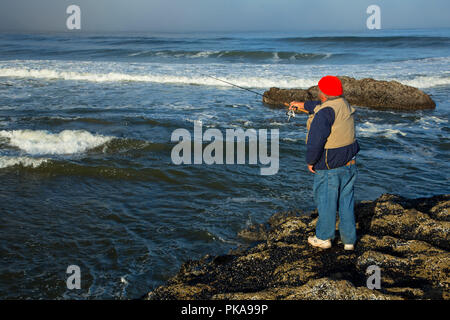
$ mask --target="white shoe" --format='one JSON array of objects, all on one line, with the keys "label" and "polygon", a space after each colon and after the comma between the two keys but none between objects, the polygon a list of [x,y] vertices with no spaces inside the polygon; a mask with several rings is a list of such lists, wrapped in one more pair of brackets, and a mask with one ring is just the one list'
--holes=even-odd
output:
[{"label": "white shoe", "polygon": [[354,250],[354,245],[352,244],[344,244],[344,250],[346,250],[350,251]]},{"label": "white shoe", "polygon": [[316,247],[322,248],[323,249],[327,249],[331,247],[331,241],[329,240],[323,240],[319,239],[315,236],[311,237],[308,237],[308,243],[313,246]]}]

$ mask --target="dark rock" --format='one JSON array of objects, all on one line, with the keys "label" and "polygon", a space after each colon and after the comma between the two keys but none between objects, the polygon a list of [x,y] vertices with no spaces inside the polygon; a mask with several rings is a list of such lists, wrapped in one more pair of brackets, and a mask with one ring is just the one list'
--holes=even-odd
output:
[{"label": "dark rock", "polygon": [[[367,78],[358,80],[350,77],[343,76],[339,76],[343,86],[345,98],[353,105],[360,106],[382,110],[391,109],[410,111],[426,109],[434,109],[436,105],[429,95],[416,88],[402,84],[396,81],[384,81]],[[274,87],[264,93],[263,102],[270,105],[284,107],[283,103],[288,103],[292,101],[297,101],[318,100],[318,87],[314,86],[307,89],[280,89]]]},{"label": "dark rock", "polygon": [[289,300],[397,300],[402,299],[397,295],[384,294],[364,287],[354,287],[353,284],[345,280],[334,280],[327,278],[322,278],[318,279],[310,280],[305,284],[298,287],[292,287],[288,286],[284,287],[270,288],[266,290],[255,293],[232,293],[216,294],[211,297],[216,300],[252,300],[256,299],[263,300],[274,300],[278,299]]},{"label": "dark rock", "polygon": [[268,233],[268,229],[266,224],[255,224],[250,226],[249,227],[249,228],[242,230],[238,232],[238,236],[242,238],[243,239],[250,241],[259,241],[266,240],[267,238]]},{"label": "dark rock", "polygon": [[[447,211],[450,206],[450,195],[443,195],[430,198],[408,199],[394,195],[386,194],[373,201],[365,201],[358,204],[355,209],[359,239],[355,251],[344,251],[341,243],[335,242],[332,248],[325,250],[310,247],[307,243],[307,237],[314,234],[317,213],[301,215],[297,212],[277,213],[264,225],[249,228],[245,236],[255,233],[254,238],[261,242],[244,250],[236,250],[231,254],[214,257],[208,255],[197,261],[187,261],[168,283],[155,289],[147,295],[146,299],[450,299],[450,284],[449,271],[450,261],[449,244],[450,224]],[[371,290],[366,287],[367,267],[376,264],[381,270],[381,290]]]},{"label": "dark rock", "polygon": [[[374,209],[374,215],[371,220],[370,231],[376,234],[387,234],[404,239],[411,240],[422,240],[446,250],[450,250],[450,222],[437,220],[430,216],[435,216],[435,212],[431,213],[431,209],[437,206],[432,207],[429,211],[423,212],[417,210],[413,208],[405,209],[405,205],[400,204],[405,200],[402,198],[397,198],[386,196],[382,196],[378,200]],[[447,210],[449,204],[449,200],[441,202],[441,205],[448,205],[441,210]]]}]

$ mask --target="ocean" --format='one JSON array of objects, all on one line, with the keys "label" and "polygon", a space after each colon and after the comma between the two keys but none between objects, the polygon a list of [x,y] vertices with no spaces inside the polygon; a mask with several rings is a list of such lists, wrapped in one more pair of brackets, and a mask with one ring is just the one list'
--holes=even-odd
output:
[{"label": "ocean", "polygon": [[[312,178],[305,165],[306,116],[299,115],[288,122],[285,111],[264,105],[256,94],[236,88],[208,77],[213,76],[261,93],[273,86],[284,88],[308,88],[326,74],[396,81],[419,88],[431,95],[437,105],[436,109],[416,112],[379,111],[358,107],[356,117],[357,135],[361,148],[358,158],[359,173],[355,191],[356,201],[372,200],[384,193],[393,193],[408,197],[422,197],[450,192],[449,186],[450,41],[450,29],[382,30],[362,32],[246,33],[75,33],[22,34],[0,33],[0,299],[137,299],[174,275],[185,260],[199,258],[206,254],[222,254],[242,243],[236,232],[254,223],[263,223],[275,212],[296,209],[307,211],[314,209]],[[199,119],[205,128],[228,129],[279,129],[279,172],[274,175],[261,176],[258,164],[210,165],[205,164],[175,165],[171,159],[171,133],[180,127],[191,131]],[[81,271],[81,289],[69,290],[66,285],[69,265],[78,265]]]}]

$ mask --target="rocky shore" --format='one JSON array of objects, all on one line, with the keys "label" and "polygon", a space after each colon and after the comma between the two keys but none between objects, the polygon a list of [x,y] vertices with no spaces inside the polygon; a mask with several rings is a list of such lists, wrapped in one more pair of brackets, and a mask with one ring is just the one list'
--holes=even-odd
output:
[{"label": "rocky shore", "polygon": [[[386,193],[374,201],[364,201],[356,205],[355,212],[359,239],[355,251],[345,252],[342,244],[336,239],[331,249],[324,250],[310,247],[307,243],[307,237],[314,234],[317,212],[304,213],[297,211],[275,213],[266,224],[253,225],[238,235],[248,241],[248,246],[235,249],[224,255],[216,256],[207,255],[199,260],[185,262],[178,273],[164,285],[147,294],[145,299],[319,299],[450,299],[450,293],[450,240],[450,216],[448,210],[450,206],[450,195],[440,195],[429,198],[409,199]],[[373,265],[380,267],[381,289],[367,289],[367,268]]]},{"label": "rocky shore", "polygon": [[[427,109],[434,109],[436,105],[429,95],[416,88],[402,84],[396,81],[386,81],[376,80],[369,78],[359,80],[345,76],[339,76],[343,86],[345,98],[353,105],[366,107],[381,110],[387,110],[391,109],[396,110],[411,111]],[[263,98],[264,103],[275,106],[284,107],[283,103],[287,103],[295,101],[318,100],[318,87],[314,86],[307,89],[280,89],[274,87],[264,93]]]}]

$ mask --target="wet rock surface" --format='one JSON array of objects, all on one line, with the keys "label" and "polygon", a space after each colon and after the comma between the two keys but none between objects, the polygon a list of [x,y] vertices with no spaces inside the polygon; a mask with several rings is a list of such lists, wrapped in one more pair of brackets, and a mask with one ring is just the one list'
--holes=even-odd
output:
[{"label": "wet rock surface", "polygon": [[[402,84],[396,81],[385,81],[368,78],[358,80],[347,76],[339,76],[343,86],[345,97],[351,105],[366,107],[381,110],[399,110],[410,111],[428,109],[434,109],[436,105],[429,95],[416,88]],[[283,103],[288,103],[292,101],[297,101],[318,100],[318,87],[314,86],[307,89],[280,89],[274,87],[264,93],[263,102],[267,104],[276,106],[283,107]]]},{"label": "wet rock surface", "polygon": [[[441,195],[428,198],[408,199],[386,193],[374,201],[363,201],[356,206],[355,213],[359,238],[354,251],[344,251],[340,240],[335,240],[331,249],[324,250],[310,247],[306,238],[314,234],[317,212],[305,213],[294,211],[274,214],[265,224],[254,225],[238,234],[249,241],[248,247],[231,250],[228,254],[213,257],[208,254],[199,260],[185,262],[179,272],[164,285],[147,294],[146,299],[346,299],[450,299],[450,280],[449,275],[450,263],[449,242],[450,222],[448,211],[450,204],[450,195]],[[367,289],[367,267],[377,265],[381,272],[381,289]]]}]

